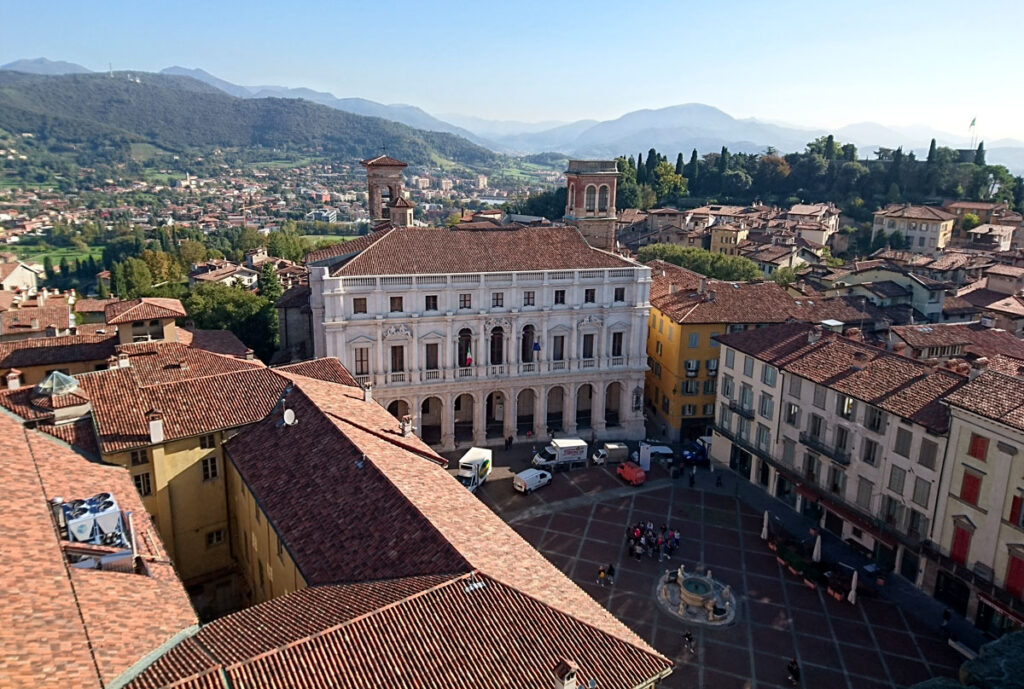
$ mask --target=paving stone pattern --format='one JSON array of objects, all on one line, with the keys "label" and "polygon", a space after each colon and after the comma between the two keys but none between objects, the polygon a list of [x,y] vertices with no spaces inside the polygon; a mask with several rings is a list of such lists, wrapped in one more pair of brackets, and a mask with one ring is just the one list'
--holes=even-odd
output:
[{"label": "paving stone pattern", "polygon": [[[762,514],[733,496],[710,488],[715,480],[705,471],[700,472],[695,490],[684,480],[671,481],[654,471],[650,485],[638,489],[624,486],[609,468],[595,467],[557,476],[551,485],[530,496],[515,495],[498,481],[486,486],[481,497],[553,563],[624,622],[677,664],[675,672],[662,686],[669,688],[704,689],[789,687],[785,665],[795,656],[802,670],[802,687],[865,689],[910,685],[937,676],[953,677],[963,659],[945,643],[938,630],[905,613],[896,603],[880,598],[861,598],[856,605],[835,601],[820,590],[811,590],[781,565],[760,539]],[[690,654],[681,643],[686,624],[661,609],[654,596],[658,578],[681,563],[703,570],[710,568],[715,578],[733,587],[741,602],[736,624],[723,628],[688,627],[696,639],[696,654]],[[625,552],[625,528],[643,519],[681,529],[681,546],[671,561],[659,563],[656,557],[638,561]],[[601,587],[596,580],[600,565],[615,564],[615,582]]]}]

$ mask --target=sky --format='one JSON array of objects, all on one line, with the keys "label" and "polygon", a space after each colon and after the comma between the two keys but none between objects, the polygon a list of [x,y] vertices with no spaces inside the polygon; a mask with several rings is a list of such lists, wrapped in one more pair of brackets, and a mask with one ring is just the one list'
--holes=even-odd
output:
[{"label": "sky", "polygon": [[966,137],[971,119],[977,117],[977,135],[990,141],[1006,137],[1024,139],[1024,90],[1020,86],[1024,2],[981,0],[746,0],[619,0],[420,1],[360,2],[344,0],[279,3],[225,0],[161,2],[1,0],[0,25],[7,28],[0,44],[0,65],[21,58],[63,59],[93,69],[158,71],[168,66],[198,67],[236,84],[303,86],[347,97],[416,105],[434,114],[456,113],[487,118],[531,121],[615,118],[633,110],[697,102],[717,107],[732,115],[828,129],[867,120],[889,125],[925,125]]}]

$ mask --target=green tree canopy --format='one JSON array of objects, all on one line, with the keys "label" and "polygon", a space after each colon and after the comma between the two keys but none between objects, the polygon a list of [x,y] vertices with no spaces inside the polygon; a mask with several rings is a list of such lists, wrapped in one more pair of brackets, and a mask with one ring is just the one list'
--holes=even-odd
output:
[{"label": "green tree canopy", "polygon": [[277,348],[277,324],[276,311],[270,301],[262,296],[236,287],[216,283],[201,285],[192,290],[184,301],[186,309],[198,328],[230,330],[263,360],[267,362]]},{"label": "green tree canopy", "polygon": [[743,257],[712,253],[706,250],[693,247],[687,247],[671,244],[654,244],[640,248],[638,255],[640,261],[645,263],[652,260],[660,259],[710,277],[723,280],[736,281],[756,280],[762,277],[761,272],[753,261]]}]

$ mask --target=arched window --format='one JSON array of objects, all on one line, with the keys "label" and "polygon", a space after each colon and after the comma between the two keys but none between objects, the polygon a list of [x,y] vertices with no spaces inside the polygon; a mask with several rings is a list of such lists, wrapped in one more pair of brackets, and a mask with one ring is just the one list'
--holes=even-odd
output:
[{"label": "arched window", "polygon": [[609,189],[608,185],[602,185],[599,190],[598,197],[598,210],[607,212],[609,204]]},{"label": "arched window", "polygon": [[502,328],[496,327],[491,331],[490,350],[490,365],[497,365],[503,364],[504,354],[503,348],[504,342],[504,333]]},{"label": "arched window", "polygon": [[585,195],[585,210],[589,212],[595,211],[596,207],[596,188],[592,185],[586,188]]},{"label": "arched window", "polygon": [[521,363],[532,363],[534,360],[534,343],[536,342],[535,333],[535,329],[533,325],[528,325],[523,328],[522,334],[521,351]]},{"label": "arched window", "polygon": [[473,366],[472,341],[472,331],[466,328],[459,331],[457,353],[459,367]]}]

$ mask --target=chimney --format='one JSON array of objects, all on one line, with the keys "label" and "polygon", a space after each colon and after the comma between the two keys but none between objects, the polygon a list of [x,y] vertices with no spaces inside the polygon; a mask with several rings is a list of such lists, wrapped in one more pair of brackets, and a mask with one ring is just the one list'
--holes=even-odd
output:
[{"label": "chimney", "polygon": [[808,332],[808,343],[813,344],[820,340],[822,335],[822,327],[815,325]]},{"label": "chimney", "polygon": [[861,330],[855,327],[847,330],[845,336],[851,339],[859,341],[861,340]]},{"label": "chimney", "polygon": [[905,352],[907,347],[906,343],[901,341],[893,343],[893,352],[898,355],[905,356]]},{"label": "chimney", "polygon": [[706,300],[709,302],[714,302],[716,294],[715,290],[709,290],[707,294]]},{"label": "chimney", "polygon": [[968,374],[969,379],[973,380],[987,369],[989,364],[989,359],[986,357],[980,357],[975,360],[971,369]]},{"label": "chimney", "polygon": [[411,437],[413,434],[413,428],[412,418],[409,414],[402,417],[400,423],[401,435],[404,437]]},{"label": "chimney", "polygon": [[34,330],[38,330],[40,327],[40,323],[39,319],[32,319],[30,325],[31,323],[31,329]]},{"label": "chimney", "polygon": [[118,368],[119,364],[118,361],[118,357],[115,355],[111,355],[107,360],[107,365],[108,369]]},{"label": "chimney", "polygon": [[11,369],[6,375],[7,388],[10,390],[18,390],[21,386],[21,372],[16,369]]},{"label": "chimney", "polygon": [[151,409],[146,415],[149,427],[150,440],[151,444],[158,444],[164,442],[164,427],[161,413],[155,409]]},{"label": "chimney", "polygon": [[579,668],[577,664],[572,661],[562,658],[551,670],[553,680],[552,689],[577,689],[577,675]]},{"label": "chimney", "polygon": [[995,328],[995,319],[993,315],[989,314],[986,314],[981,317],[980,322],[981,326],[987,328]]},{"label": "chimney", "polygon": [[125,368],[130,367],[130,359],[126,353],[119,353],[117,356],[117,364],[118,368]]},{"label": "chimney", "polygon": [[703,277],[699,280],[698,294],[705,294],[707,290],[707,278]]},{"label": "chimney", "polygon": [[854,362],[851,367],[855,370],[864,370],[869,359],[868,353],[862,351],[858,351],[854,353]]},{"label": "chimney", "polygon": [[669,292],[670,294],[674,294],[678,292],[679,287],[677,283],[671,283],[670,285]]},{"label": "chimney", "polygon": [[365,402],[373,402],[372,387],[368,382],[363,389],[363,398]]}]

